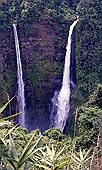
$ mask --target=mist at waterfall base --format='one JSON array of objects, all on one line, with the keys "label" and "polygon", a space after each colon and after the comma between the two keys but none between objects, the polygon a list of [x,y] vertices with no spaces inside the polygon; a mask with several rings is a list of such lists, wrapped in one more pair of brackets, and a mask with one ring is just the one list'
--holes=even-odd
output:
[{"label": "mist at waterfall base", "polygon": [[71,83],[73,87],[75,83],[71,82],[71,73],[70,75],[71,67],[70,69],[71,61],[71,50],[72,36],[73,30],[78,21],[78,17],[77,20],[73,22],[73,23],[70,27],[69,31],[68,42],[66,49],[65,63],[64,67],[63,76],[63,80],[61,90],[58,92],[59,91],[55,91],[54,96],[52,99],[52,106],[53,106],[52,108],[50,120],[51,120],[52,126],[53,127],[57,128],[61,130],[62,133],[65,127],[66,123],[66,122],[70,114],[70,103],[71,87]]},{"label": "mist at waterfall base", "polygon": [[17,85],[18,83],[17,93],[18,109],[19,113],[20,111],[21,113],[19,116],[19,125],[25,128],[26,127],[25,124],[25,102],[24,89],[23,74],[22,70],[22,66],[20,54],[19,42],[18,37],[17,31],[16,24],[13,24],[14,32],[15,46],[16,50],[17,64],[17,78],[18,80]]}]

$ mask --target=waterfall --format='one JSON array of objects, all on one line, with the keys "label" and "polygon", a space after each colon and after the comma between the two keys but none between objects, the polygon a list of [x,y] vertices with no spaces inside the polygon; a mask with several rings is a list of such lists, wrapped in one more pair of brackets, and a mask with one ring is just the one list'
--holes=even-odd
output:
[{"label": "waterfall", "polygon": [[[51,120],[52,126],[53,126],[60,129],[62,133],[66,124],[67,119],[68,119],[70,107],[70,96],[71,92],[70,87],[71,80],[70,79],[70,64],[71,48],[71,38],[73,31],[74,28],[78,21],[78,18],[76,19],[70,27],[69,32],[68,41],[66,49],[65,63],[64,67],[63,76],[62,86],[60,91],[59,92],[59,93],[55,91],[55,92],[54,96],[52,100],[53,109],[52,107]],[[53,116],[53,120],[52,118]],[[56,95],[57,94],[59,95]]]},{"label": "waterfall", "polygon": [[15,45],[16,50],[17,64],[17,71],[18,85],[17,97],[18,101],[18,108],[20,113],[21,111],[21,114],[19,116],[19,125],[23,127],[25,127],[25,104],[24,89],[24,84],[23,80],[22,67],[20,53],[19,43],[17,31],[16,24],[13,24],[14,31]]}]

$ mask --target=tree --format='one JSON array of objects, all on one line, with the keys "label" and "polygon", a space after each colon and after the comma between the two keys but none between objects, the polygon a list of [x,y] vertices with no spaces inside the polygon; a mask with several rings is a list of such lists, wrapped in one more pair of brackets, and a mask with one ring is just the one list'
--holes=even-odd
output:
[{"label": "tree", "polygon": [[101,8],[102,2],[99,0],[95,1],[97,0],[90,1],[92,0],[81,0],[77,6],[77,14],[78,14],[80,19],[78,23],[78,28],[76,31],[76,47],[75,51],[76,57],[76,62],[77,68],[76,66],[78,85],[78,91],[82,94],[83,98],[83,101],[87,101],[90,95],[95,89],[96,86],[102,82],[102,72],[101,57],[102,53],[101,48],[101,38],[102,40],[101,27],[102,23],[101,18]]},{"label": "tree", "polygon": [[77,135],[79,136],[81,144],[82,146],[82,141],[84,145],[89,147],[94,141],[95,143],[99,134],[102,135],[102,122],[101,124],[102,120],[102,85],[100,84],[99,84],[94,92],[90,95],[89,100],[88,102],[87,102],[83,105],[77,109],[77,118],[76,122],[77,126]]}]

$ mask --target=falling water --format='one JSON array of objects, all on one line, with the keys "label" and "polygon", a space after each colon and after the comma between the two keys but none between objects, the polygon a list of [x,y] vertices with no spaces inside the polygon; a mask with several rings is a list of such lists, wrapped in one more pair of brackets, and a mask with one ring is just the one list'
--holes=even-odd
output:
[{"label": "falling water", "polygon": [[66,120],[68,119],[70,107],[70,92],[71,94],[70,85],[71,82],[70,77],[70,64],[71,48],[71,38],[73,31],[74,28],[78,21],[78,17],[76,21],[74,21],[74,22],[70,27],[69,32],[68,41],[66,49],[65,63],[64,67],[63,76],[63,80],[61,89],[58,96],[56,90],[54,96],[52,100],[53,107],[52,111],[53,110],[51,115],[51,119],[53,118],[52,114],[55,114],[54,117],[53,123],[52,123],[54,127],[59,128],[63,133],[64,128],[66,124]]},{"label": "falling water", "polygon": [[16,24],[13,24],[14,31],[15,45],[16,50],[17,62],[17,71],[18,85],[18,102],[19,112],[21,112],[21,114],[19,116],[19,125],[23,127],[25,127],[25,104],[24,89],[24,84],[23,80],[22,67],[20,55],[20,51],[18,37],[17,31]]}]

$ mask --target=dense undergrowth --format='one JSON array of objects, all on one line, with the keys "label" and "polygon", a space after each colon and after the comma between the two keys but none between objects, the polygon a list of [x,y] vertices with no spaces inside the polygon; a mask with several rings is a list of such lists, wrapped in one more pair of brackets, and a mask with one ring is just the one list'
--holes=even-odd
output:
[{"label": "dense undergrowth", "polygon": [[[27,133],[27,130],[17,126],[11,121],[7,121],[7,119],[11,119],[13,117],[9,116],[8,118],[1,118],[0,121],[0,169],[3,170],[42,170],[60,170],[58,169],[65,170],[93,170],[98,169],[96,170],[101,170],[102,160],[102,124],[101,126],[102,118],[102,108],[100,104],[102,103],[102,85],[99,85],[90,98],[90,100],[83,106],[77,109],[76,112],[73,138],[61,133],[59,129],[52,128],[46,131],[42,134],[38,128],[30,133]],[[5,104],[5,105],[0,108],[0,114],[1,114],[13,99],[12,99]]]},{"label": "dense undergrowth", "polygon": [[80,2],[77,6],[77,11],[80,17],[80,21],[78,26],[77,33],[76,38],[77,36],[76,43],[76,64],[78,85],[79,93],[79,101],[81,102],[85,102],[88,97],[96,87],[97,85],[98,84],[102,82],[102,74],[101,76],[102,69],[101,54],[102,56],[101,45],[101,40],[102,36],[101,31],[101,27],[102,23],[101,18],[101,4],[102,2],[99,0],[100,1],[92,0],[94,1],[87,0],[89,1],[80,1]]}]

